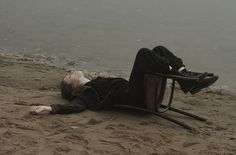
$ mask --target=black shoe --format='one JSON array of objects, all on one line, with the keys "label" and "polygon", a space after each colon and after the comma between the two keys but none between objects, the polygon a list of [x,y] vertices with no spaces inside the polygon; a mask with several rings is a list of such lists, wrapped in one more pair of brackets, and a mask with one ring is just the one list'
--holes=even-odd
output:
[{"label": "black shoe", "polygon": [[210,75],[210,74],[214,75],[211,73],[206,73],[208,72],[201,73],[188,71],[188,70],[185,69],[180,72],[177,72],[177,75],[189,78],[190,79],[195,79],[199,81],[203,79],[205,77]]},{"label": "black shoe", "polygon": [[198,82],[196,81],[178,81],[179,84],[181,89],[185,94],[192,90],[192,88],[193,90],[195,86],[196,86]]},{"label": "black shoe", "polygon": [[[176,75],[177,75],[181,76],[186,77],[191,80],[185,81],[178,81],[180,85],[181,90],[185,93],[187,93],[191,91],[192,89],[192,93],[199,92],[201,89],[197,91],[196,85],[197,86],[198,86],[200,82],[201,81],[205,78],[209,76],[210,77],[214,76],[214,74],[212,73],[205,72],[203,73],[187,71],[185,68],[183,71],[177,73]],[[207,81],[209,80],[205,80],[203,81]],[[205,83],[207,82],[202,82]],[[201,85],[203,85],[202,83]]]},{"label": "black shoe", "polygon": [[207,76],[201,80],[200,81],[197,85],[193,87],[190,91],[191,94],[195,94],[199,92],[204,88],[208,87],[213,84],[213,83],[219,79],[219,77],[217,76]]}]

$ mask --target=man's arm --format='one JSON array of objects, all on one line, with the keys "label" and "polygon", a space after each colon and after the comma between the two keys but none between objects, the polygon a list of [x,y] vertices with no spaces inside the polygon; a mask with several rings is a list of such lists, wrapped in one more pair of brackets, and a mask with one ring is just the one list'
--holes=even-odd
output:
[{"label": "man's arm", "polygon": [[79,98],[75,98],[75,99],[70,102],[71,103],[65,104],[54,104],[50,105],[50,106],[52,110],[50,113],[53,114],[63,114],[78,113],[84,111],[86,108],[87,110],[86,104]]},{"label": "man's arm", "polygon": [[30,112],[32,114],[50,114],[61,114],[78,113],[83,111],[88,108],[92,110],[98,110],[98,108],[94,109],[90,107],[95,107],[98,105],[96,104],[100,102],[100,98],[99,95],[96,90],[91,87],[87,86],[83,86],[85,87],[79,89],[79,90],[73,92],[73,96],[75,97],[70,103],[66,104],[53,104],[49,106],[32,106]]},{"label": "man's arm", "polygon": [[78,113],[83,111],[87,108],[84,102],[79,98],[75,98],[75,99],[70,102],[71,103],[65,104],[53,104],[49,106],[31,106],[30,111],[31,114],[63,114]]}]

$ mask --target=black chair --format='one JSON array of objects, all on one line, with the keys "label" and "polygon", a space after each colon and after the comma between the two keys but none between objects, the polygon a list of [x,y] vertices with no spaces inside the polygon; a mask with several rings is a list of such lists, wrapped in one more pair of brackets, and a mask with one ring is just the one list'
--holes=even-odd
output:
[{"label": "black chair", "polygon": [[[172,107],[172,103],[174,94],[176,80],[184,80],[197,81],[200,79],[196,78],[188,78],[180,76],[174,75],[169,75],[160,73],[157,73],[153,74],[146,74],[144,80],[145,98],[145,102],[147,106],[147,108],[143,108],[135,107],[127,105],[116,105],[117,107],[124,108],[134,109],[143,111],[154,114],[162,118],[166,119],[179,125],[187,129],[192,130],[194,129],[190,126],[164,114],[166,112],[169,110],[181,114],[188,116],[200,121],[206,121],[206,119],[190,113],[182,110],[178,109]],[[163,101],[165,95],[167,84],[167,79],[172,79],[171,90],[169,97],[169,100],[167,104],[164,104]]]}]

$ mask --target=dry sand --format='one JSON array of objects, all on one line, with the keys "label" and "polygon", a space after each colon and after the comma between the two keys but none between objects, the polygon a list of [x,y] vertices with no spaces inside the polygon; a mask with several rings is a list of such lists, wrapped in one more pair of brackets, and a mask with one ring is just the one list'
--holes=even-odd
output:
[{"label": "dry sand", "polygon": [[139,154],[144,155],[148,154],[152,155],[187,154],[236,154],[236,94],[219,88],[214,88],[208,89],[196,95],[186,95],[177,90],[174,100],[174,106],[198,114],[207,118],[207,122],[199,122],[188,117],[168,112],[168,114],[194,127],[196,131],[191,132],[179,126],[161,118],[152,115],[136,112],[132,112],[121,110],[92,112],[94,111],[86,111],[79,114],[61,115],[49,115],[37,116],[28,114],[30,105],[48,105],[54,103],[60,103],[67,102],[61,99],[58,87],[59,82],[66,73],[65,69],[48,64],[44,62],[18,55],[4,54],[0,54],[0,107],[1,111],[0,116],[0,154],[58,154],[108,154]]}]

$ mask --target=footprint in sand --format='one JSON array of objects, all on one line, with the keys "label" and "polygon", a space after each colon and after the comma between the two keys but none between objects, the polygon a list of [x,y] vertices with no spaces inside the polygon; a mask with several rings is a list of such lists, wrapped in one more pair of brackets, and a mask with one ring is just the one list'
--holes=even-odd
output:
[{"label": "footprint in sand", "polygon": [[113,138],[117,139],[124,140],[129,143],[133,146],[137,148],[143,148],[141,147],[148,144],[149,145],[150,145],[154,143],[153,139],[152,138],[148,136],[143,133],[141,136],[140,134],[126,131],[113,131],[111,134],[110,138],[115,139]]},{"label": "footprint in sand", "polygon": [[72,150],[69,146],[63,145],[59,145],[61,146],[58,146],[54,149],[53,154],[61,154],[62,152],[62,154],[70,152]]},{"label": "footprint in sand", "polygon": [[74,144],[87,145],[89,144],[88,140],[84,139],[86,138],[82,136],[77,134],[70,134],[68,135],[67,135],[63,138],[68,142],[70,142]]},{"label": "footprint in sand", "polygon": [[118,141],[110,140],[111,139],[106,139],[102,138],[104,139],[99,139],[99,141],[106,145],[111,145],[121,148],[122,150],[126,150],[127,148],[122,144]]},{"label": "footprint in sand", "polygon": [[191,146],[199,144],[198,142],[186,142],[182,144],[184,148],[191,147]]},{"label": "footprint in sand", "polygon": [[87,127],[89,125],[95,125],[105,122],[101,120],[97,120],[92,118],[90,119],[88,119],[90,120],[85,123],[82,123],[78,125],[81,127]]},{"label": "footprint in sand", "polygon": [[138,129],[131,127],[124,124],[119,124],[113,125],[115,124],[110,124],[106,126],[105,129],[112,130],[118,129],[121,130],[132,130],[133,131]]},{"label": "footprint in sand", "polygon": [[11,132],[9,131],[7,131],[2,134],[3,136],[3,137],[7,138],[11,138],[15,135]]}]

